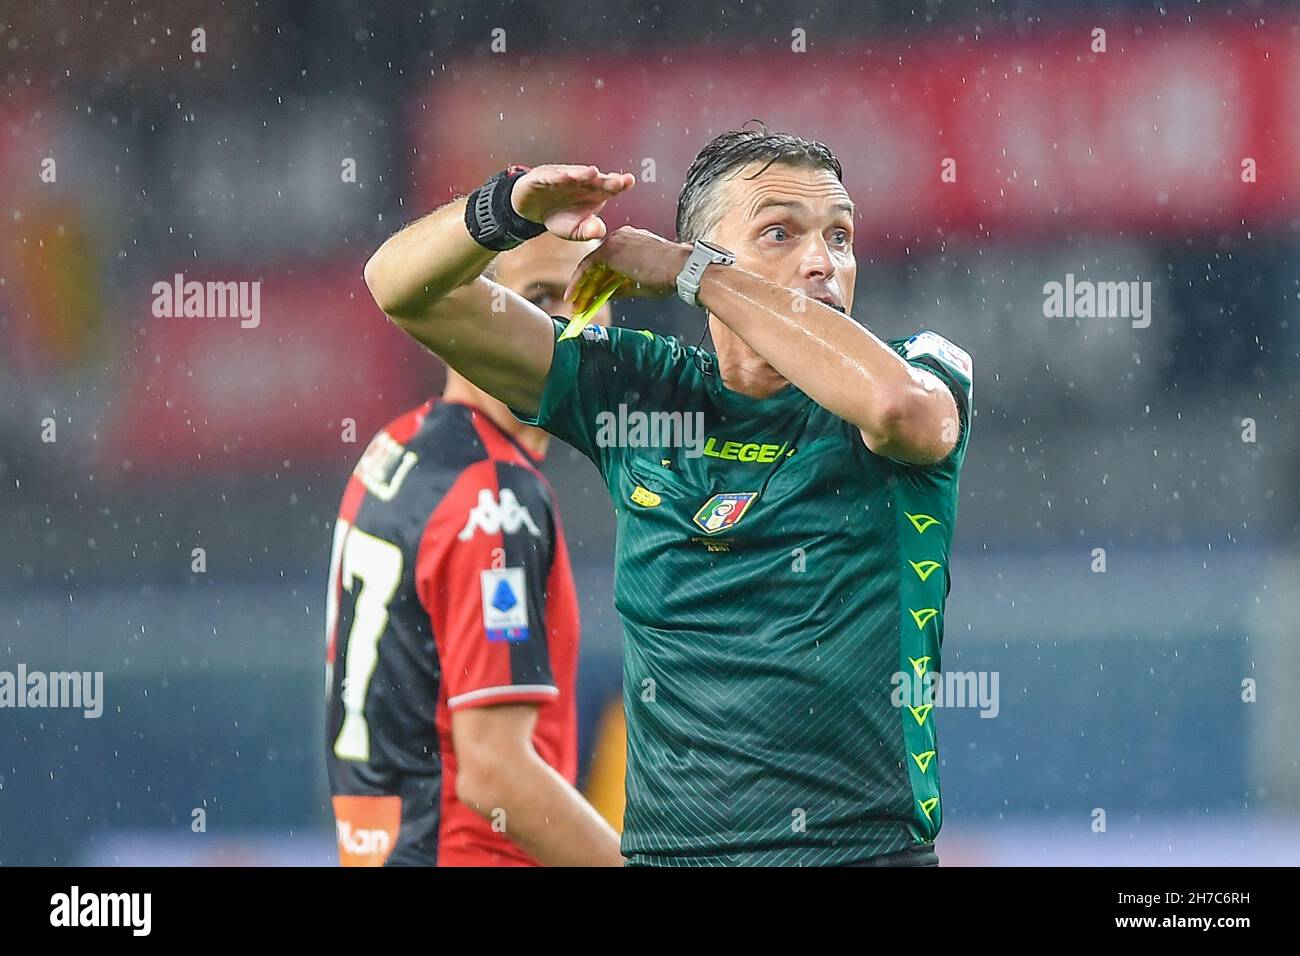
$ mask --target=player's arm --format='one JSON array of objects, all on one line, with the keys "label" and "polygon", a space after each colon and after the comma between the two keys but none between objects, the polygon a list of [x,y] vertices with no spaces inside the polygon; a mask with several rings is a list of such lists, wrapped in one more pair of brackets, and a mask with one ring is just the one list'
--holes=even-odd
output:
[{"label": "player's arm", "polygon": [[540,757],[532,743],[539,705],[523,703],[458,710],[452,714],[452,736],[458,765],[455,796],[487,820],[504,822],[506,836],[538,861],[549,866],[622,866],[618,835],[592,806],[553,768]]},{"label": "player's arm", "polygon": [[[531,303],[481,274],[497,253],[478,242],[466,227],[466,197],[445,205],[390,237],[367,262],[363,277],[377,304],[396,324],[489,394],[524,412],[536,411],[549,369],[554,343],[554,325],[547,315]],[[593,166],[547,164],[530,170],[510,187],[511,209],[530,223],[540,223],[559,237],[579,241],[603,237],[606,228],[598,214],[607,200],[630,187],[635,180],[631,174],[603,173]]]},{"label": "player's arm", "polygon": [[[908,363],[879,338],[833,308],[736,266],[705,269],[697,300],[786,378],[825,408],[858,428],[872,453],[920,465],[940,461],[952,451],[960,437],[958,410],[953,394],[937,375]],[[636,282],[642,291],[671,291],[690,253],[690,245],[672,242],[641,229],[619,228],[579,264],[566,294],[579,310],[610,283]]]},{"label": "player's arm", "polygon": [[557,682],[554,661],[571,652],[577,640],[564,617],[552,618],[550,585],[558,532],[543,479],[521,466],[486,459],[465,469],[440,502],[422,536],[415,571],[418,599],[429,614],[439,658],[457,763],[456,796],[479,815],[496,822],[504,811],[505,836],[546,865],[620,865],[619,837],[564,777],[545,762],[534,746],[533,735],[540,707],[565,707],[561,695],[573,689]]},{"label": "player's arm", "polygon": [[953,393],[936,374],[910,364],[882,340],[835,309],[741,268],[712,268],[705,271],[697,299],[788,380],[823,407],[858,428],[872,453],[923,466],[938,462],[951,452],[959,439],[958,410]]}]

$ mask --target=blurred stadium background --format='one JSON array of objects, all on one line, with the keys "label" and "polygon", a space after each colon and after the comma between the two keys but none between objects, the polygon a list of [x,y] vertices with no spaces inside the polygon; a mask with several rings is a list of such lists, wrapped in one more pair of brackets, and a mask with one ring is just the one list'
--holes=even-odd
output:
[{"label": "blurred stadium background", "polygon": [[[0,15],[0,576],[0,669],[104,671],[104,716],[69,711],[0,710],[0,864],[333,863],[335,850],[322,761],[323,601],[332,522],[346,475],[376,427],[441,387],[439,364],[390,327],[365,293],[361,264],[388,233],[510,162],[581,161],[637,173],[642,182],[606,216],[671,235],[675,194],[691,156],[713,135],[753,117],[832,145],[861,210],[856,317],[884,337],[933,327],[971,351],[976,364],[975,431],[963,478],[944,667],[999,672],[999,716],[953,709],[940,714],[944,864],[1273,864],[1300,861],[1300,428],[1300,16],[1280,3],[996,2],[637,3],[627,0],[372,5],[348,1],[5,3]],[[545,466],[558,490],[584,604],[581,715],[585,779],[608,795],[610,778],[590,761],[617,756],[620,626],[610,603],[613,517],[593,467],[562,445]],[[1044,318],[1042,285],[1066,277],[1152,282],[1153,321]],[[201,281],[262,280],[261,321],[153,317],[151,286],[179,274]],[[699,338],[700,320],[682,305],[620,306],[619,321]],[[945,157],[957,159],[957,182],[938,182]],[[1106,30],[1107,52],[1091,52],[1095,27]]]}]

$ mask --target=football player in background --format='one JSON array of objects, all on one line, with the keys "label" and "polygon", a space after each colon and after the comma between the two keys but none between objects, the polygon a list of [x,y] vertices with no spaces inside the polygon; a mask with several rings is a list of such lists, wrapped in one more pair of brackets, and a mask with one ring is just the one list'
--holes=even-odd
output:
[{"label": "football player in background", "polygon": [[[550,437],[543,430],[522,424],[499,402],[449,368],[444,394],[398,417],[375,436],[349,479],[334,532],[327,613],[327,760],[342,865],[621,865],[618,836],[574,788],[577,765],[575,686],[579,639],[578,602],[553,491],[537,469]],[[491,294],[518,300],[549,315],[572,316],[562,293],[576,264],[593,245],[545,236],[498,258]],[[595,320],[608,322],[608,307]]]}]

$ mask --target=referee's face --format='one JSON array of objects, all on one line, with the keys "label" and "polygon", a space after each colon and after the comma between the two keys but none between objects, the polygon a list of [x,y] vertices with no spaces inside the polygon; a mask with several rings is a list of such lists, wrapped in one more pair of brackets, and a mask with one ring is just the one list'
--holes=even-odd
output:
[{"label": "referee's face", "polygon": [[763,165],[756,162],[719,184],[726,213],[708,238],[737,254],[737,265],[786,287],[797,289],[850,315],[857,267],[853,251],[854,207],[844,187],[832,172],[777,163],[750,179]]}]

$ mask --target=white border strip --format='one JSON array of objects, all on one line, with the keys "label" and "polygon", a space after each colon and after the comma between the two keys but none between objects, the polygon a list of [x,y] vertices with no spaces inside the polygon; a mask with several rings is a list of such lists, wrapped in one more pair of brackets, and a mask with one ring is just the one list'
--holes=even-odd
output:
[{"label": "white border strip", "polygon": [[559,695],[559,689],[552,685],[509,685],[484,688],[465,693],[448,699],[448,706],[453,707],[466,702],[505,695],[520,693],[536,694],[540,693],[555,696]]}]

